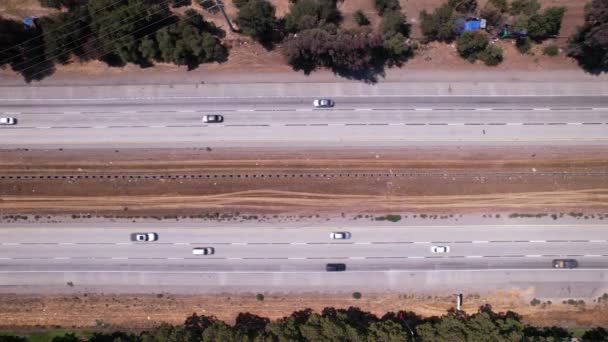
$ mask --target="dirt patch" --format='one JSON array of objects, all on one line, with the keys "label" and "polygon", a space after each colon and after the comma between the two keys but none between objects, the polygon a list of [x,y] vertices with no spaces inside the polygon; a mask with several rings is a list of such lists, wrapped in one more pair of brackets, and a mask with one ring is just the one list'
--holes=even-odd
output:
[{"label": "dirt patch", "polygon": [[55,14],[61,11],[51,8],[47,8],[40,6],[39,0],[2,0],[0,3],[0,16],[13,19],[18,20],[25,16],[35,16],[40,17]]},{"label": "dirt patch", "polygon": [[0,170],[0,214],[31,213],[124,213],[144,215],[151,212],[158,214],[200,214],[202,209],[214,212],[305,213],[323,214],[398,211],[464,212],[509,211],[567,212],[571,210],[606,210],[608,206],[608,152],[597,149],[565,148],[561,149],[543,148],[515,149],[505,148],[473,149],[444,148],[440,149],[427,148],[407,150],[336,150],[291,152],[287,150],[175,150],[69,151],[40,151],[4,152]]},{"label": "dirt patch", "polygon": [[[75,329],[84,328],[97,328],[100,321],[117,329],[141,329],[151,327],[163,322],[180,324],[192,313],[211,315],[230,323],[234,321],[239,312],[248,312],[273,319],[281,318],[290,314],[294,311],[310,308],[319,313],[324,307],[346,308],[355,306],[379,316],[391,311],[395,312],[401,310],[413,311],[425,317],[441,315],[454,305],[453,295],[447,294],[430,296],[405,293],[377,294],[364,294],[360,300],[353,299],[350,294],[322,294],[314,293],[298,295],[266,294],[263,302],[256,301],[255,294],[244,296],[233,296],[229,294],[214,296],[179,296],[167,294],[151,295],[99,295],[78,293],[71,296],[0,295],[0,326],[4,329],[27,329],[56,326]],[[558,302],[533,306],[524,297],[529,290],[500,291],[487,296],[471,295],[464,298],[463,310],[469,313],[475,313],[480,306],[489,303],[497,313],[511,310],[522,314],[525,322],[541,326],[557,324],[569,328],[585,328],[608,325],[608,306],[600,305],[574,306]]]}]

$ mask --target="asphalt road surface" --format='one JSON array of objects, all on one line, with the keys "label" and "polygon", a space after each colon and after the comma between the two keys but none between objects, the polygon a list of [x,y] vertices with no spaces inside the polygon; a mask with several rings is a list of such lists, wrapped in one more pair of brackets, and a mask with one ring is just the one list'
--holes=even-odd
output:
[{"label": "asphalt road surface", "polygon": [[[539,226],[503,225],[493,226],[359,227],[348,229],[353,236],[347,240],[331,240],[329,232],[345,230],[331,227],[283,228],[181,228],[165,227],[109,228],[78,227],[64,228],[0,228],[0,286],[35,286],[60,285],[70,281],[85,286],[110,287],[124,285],[133,287],[158,285],[175,286],[197,286],[200,291],[225,289],[250,290],[249,285],[284,290],[359,288],[384,291],[393,278],[424,277],[415,287],[446,288],[473,280],[476,288],[499,284],[504,287],[521,283],[560,284],[584,282],[597,291],[608,274],[608,232],[604,225],[543,225]],[[580,268],[572,270],[556,270],[551,267],[552,259],[569,258],[578,260]],[[159,241],[143,243],[129,241],[129,233],[152,231],[159,234]],[[346,272],[327,273],[324,268],[327,263],[345,263],[347,268]],[[214,247],[216,254],[207,256],[191,254],[194,247]],[[431,246],[450,246],[450,253],[440,254],[430,252]]]},{"label": "asphalt road surface", "polygon": [[[0,101],[0,116],[11,116],[18,119],[18,125],[0,127],[3,146],[16,147],[64,146],[77,147],[122,147],[126,146],[153,147],[260,146],[281,144],[299,146],[352,145],[409,145],[457,143],[466,144],[538,143],[563,144],[605,144],[608,140],[608,97],[600,96],[406,96],[357,96],[335,97],[336,107],[317,109],[312,107],[313,97],[184,98],[66,99],[29,99]],[[223,114],[225,119],[224,123],[206,124],[201,121],[202,115],[211,113]]]}]

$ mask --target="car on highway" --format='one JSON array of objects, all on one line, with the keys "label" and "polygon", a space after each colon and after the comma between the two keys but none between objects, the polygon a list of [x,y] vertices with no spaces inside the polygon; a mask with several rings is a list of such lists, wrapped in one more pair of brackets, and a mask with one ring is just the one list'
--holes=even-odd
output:
[{"label": "car on highway", "polygon": [[193,248],[192,253],[195,255],[213,255],[215,251],[213,247],[196,247],[198,248]]},{"label": "car on highway", "polygon": [[17,123],[17,119],[13,117],[0,117],[0,125],[14,125]]},{"label": "car on highway", "polygon": [[431,246],[430,251],[433,253],[438,253],[442,254],[445,253],[449,253],[450,251],[450,247],[448,246]]},{"label": "car on highway", "polygon": [[350,239],[351,235],[349,232],[334,232],[330,233],[330,239],[343,240]]},{"label": "car on highway", "polygon": [[222,115],[216,114],[209,114],[203,116],[202,121],[205,123],[220,123],[224,121],[224,117]]},{"label": "car on highway", "polygon": [[573,259],[556,259],[552,261],[553,268],[564,269],[562,268],[570,269],[577,268],[578,264],[577,260]]},{"label": "car on highway", "polygon": [[335,104],[335,102],[333,100],[329,99],[315,99],[313,102],[313,106],[319,108],[329,108],[334,106]]},{"label": "car on highway", "polygon": [[157,241],[158,239],[158,233],[149,232],[147,233],[135,233],[131,234],[131,241],[140,242],[148,242]]},{"label": "car on highway", "polygon": [[338,272],[345,271],[346,269],[346,265],[342,263],[329,263],[327,264],[326,265],[326,271],[329,272]]}]

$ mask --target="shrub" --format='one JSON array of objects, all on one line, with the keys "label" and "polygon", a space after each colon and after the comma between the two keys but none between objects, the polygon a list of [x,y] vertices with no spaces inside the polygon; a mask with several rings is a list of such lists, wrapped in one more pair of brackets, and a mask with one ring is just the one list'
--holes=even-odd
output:
[{"label": "shrub", "polygon": [[507,12],[509,8],[507,1],[508,0],[489,0],[488,4],[491,4],[502,12]]},{"label": "shrub", "polygon": [[517,15],[524,14],[529,16],[537,13],[541,6],[538,0],[512,0],[510,11],[512,15]]},{"label": "shrub", "polygon": [[516,47],[519,52],[523,54],[527,54],[530,51],[531,47],[531,42],[530,38],[526,37],[521,37],[516,40]]},{"label": "shrub", "polygon": [[453,8],[447,4],[445,4],[437,8],[430,14],[423,10],[420,14],[420,24],[423,35],[430,41],[436,40],[443,41],[449,41],[453,39],[454,35],[452,31],[453,13]]},{"label": "shrub", "polygon": [[473,14],[476,10],[478,5],[476,0],[448,0],[448,5],[452,7],[455,11],[465,14],[469,13]]},{"label": "shrub", "polygon": [[[290,32],[296,32],[316,27],[318,23],[336,23],[340,21],[341,17],[339,12],[336,7],[336,0],[300,0],[291,6],[289,13],[284,17],[286,30]],[[313,25],[311,28],[311,22]]]},{"label": "shrub", "polygon": [[263,0],[251,0],[240,7],[237,16],[236,21],[243,32],[258,41],[263,42],[268,42],[272,40],[272,36],[275,28],[277,20],[275,16],[275,8],[270,2]]},{"label": "shrub", "polygon": [[390,11],[398,11],[402,8],[401,7],[398,0],[374,0],[374,2],[375,8],[380,16],[383,16],[385,12]]},{"label": "shrub", "polygon": [[474,31],[467,31],[458,37],[457,42],[457,48],[459,55],[473,63],[481,52],[485,50],[489,43],[489,41],[486,35],[480,32]]},{"label": "shrub", "polygon": [[398,32],[407,36],[407,27],[405,21],[405,17],[400,12],[396,11],[389,11],[391,12],[386,12],[382,19],[380,26],[380,30],[385,37],[390,37],[396,35]]},{"label": "shrub", "polygon": [[532,301],[531,299],[530,305],[535,306],[540,304],[541,302],[541,301],[535,298]]},{"label": "shrub", "polygon": [[499,46],[490,44],[479,54],[478,58],[483,61],[486,65],[491,66],[495,66],[499,64],[503,61],[503,50]]},{"label": "shrub", "polygon": [[358,299],[362,298],[362,294],[359,292],[354,292],[353,291],[352,296],[354,299]]},{"label": "shrub", "polygon": [[257,296],[255,297],[257,301],[263,301],[265,297],[264,296],[263,294],[259,293],[255,295]]},{"label": "shrub", "polygon": [[[548,56],[557,56],[559,53],[559,48],[555,45],[548,45],[543,49],[543,53]],[[556,219],[557,217],[553,218]]]},{"label": "shrub", "polygon": [[353,17],[356,23],[360,26],[362,26],[369,25],[370,23],[368,19],[365,15],[361,10],[357,10],[353,15]]}]

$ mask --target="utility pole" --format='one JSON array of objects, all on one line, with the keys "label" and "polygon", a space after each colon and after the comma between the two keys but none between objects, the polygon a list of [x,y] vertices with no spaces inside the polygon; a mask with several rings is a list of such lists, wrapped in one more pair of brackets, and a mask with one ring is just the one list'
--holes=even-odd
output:
[{"label": "utility pole", "polygon": [[[203,0],[201,4],[205,9],[211,12],[213,9],[218,8],[221,12],[225,19],[229,27],[232,32],[236,32],[236,30],[233,26],[229,18],[225,12],[224,8],[224,4],[222,0]],[[210,7],[206,7],[204,4],[206,3],[210,3],[211,5]]]}]

